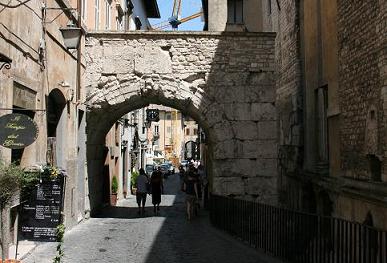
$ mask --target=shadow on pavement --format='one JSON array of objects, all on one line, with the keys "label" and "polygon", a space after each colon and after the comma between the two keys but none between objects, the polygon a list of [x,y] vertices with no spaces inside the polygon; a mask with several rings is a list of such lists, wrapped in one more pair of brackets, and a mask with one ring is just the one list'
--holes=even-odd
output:
[{"label": "shadow on pavement", "polygon": [[[179,180],[177,176],[169,178],[165,183],[165,192],[168,193],[170,198],[175,195],[173,199],[166,200],[170,203],[161,207],[160,217],[165,217],[164,221],[147,252],[144,263],[158,263],[162,262],[169,263],[213,263],[217,262],[228,263],[253,263],[278,262],[273,259],[259,253],[259,252],[228,235],[212,227],[209,221],[209,215],[208,211],[201,209],[198,216],[194,217],[192,221],[187,221],[185,211],[185,197],[184,193],[180,192]],[[124,218],[137,218],[137,208],[118,207],[105,210],[106,216],[119,218],[122,216],[127,216]],[[153,207],[147,207],[147,214],[153,215]]]}]

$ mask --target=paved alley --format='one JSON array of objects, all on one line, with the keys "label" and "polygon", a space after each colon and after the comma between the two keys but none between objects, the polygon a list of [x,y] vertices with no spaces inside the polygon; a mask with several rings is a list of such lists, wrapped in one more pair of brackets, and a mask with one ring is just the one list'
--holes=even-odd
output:
[{"label": "paved alley", "polygon": [[[199,216],[189,223],[186,219],[184,211],[184,194],[178,193],[179,185],[179,179],[177,175],[171,175],[165,184],[165,195],[163,195],[160,216],[153,216],[153,210],[151,206],[151,199],[148,195],[146,215],[142,217],[137,216],[137,210],[134,196],[120,202],[118,207],[107,208],[99,218],[92,218],[68,231],[65,236],[64,263],[103,262],[170,263],[202,263],[220,262],[225,263],[268,263],[277,261],[259,253],[255,250],[210,226],[207,212],[201,211]],[[21,261],[25,263],[50,263],[55,255],[56,243],[46,243],[36,248]]]}]

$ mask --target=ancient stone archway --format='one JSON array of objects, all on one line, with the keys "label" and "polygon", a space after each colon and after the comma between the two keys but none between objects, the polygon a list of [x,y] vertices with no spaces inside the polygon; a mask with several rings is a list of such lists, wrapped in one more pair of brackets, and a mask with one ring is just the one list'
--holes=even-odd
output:
[{"label": "ancient stone archway", "polygon": [[151,103],[163,104],[177,109],[197,120],[207,133],[211,155],[212,191],[217,194],[230,195],[270,202],[275,202],[277,195],[277,140],[274,74],[274,33],[217,33],[153,32],[105,33],[92,33],[88,35],[86,47],[86,79],[88,112],[87,125],[87,146],[89,185],[91,208],[97,207],[101,198],[99,182],[101,171],[103,147],[105,135],[115,121],[128,112],[145,106]]}]

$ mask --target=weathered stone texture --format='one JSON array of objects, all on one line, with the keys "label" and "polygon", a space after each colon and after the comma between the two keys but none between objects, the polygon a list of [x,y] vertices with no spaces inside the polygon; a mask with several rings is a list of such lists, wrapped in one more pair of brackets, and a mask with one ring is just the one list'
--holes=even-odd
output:
[{"label": "weathered stone texture", "polygon": [[[277,67],[276,74],[276,101],[275,105],[265,104],[258,105],[257,114],[264,114],[267,120],[273,120],[270,115],[275,107],[278,114],[278,133],[279,142],[278,151],[275,152],[271,149],[261,153],[262,156],[277,156],[279,162],[281,182],[285,182],[284,176],[296,174],[300,172],[302,168],[303,150],[303,139],[302,135],[303,129],[303,95],[301,69],[300,38],[300,5],[299,1],[289,0],[284,0],[278,5],[274,3],[272,5],[271,20],[272,28],[269,29],[277,32],[276,43],[275,42],[276,49],[275,58]],[[269,133],[268,125],[275,125],[269,122],[265,124],[261,124],[261,133],[258,139],[266,139],[265,145],[270,138],[274,138],[274,135]],[[286,185],[279,186],[285,194],[281,197],[287,204],[290,199],[291,193],[286,190]]]},{"label": "weathered stone texture", "polygon": [[[360,1],[338,0],[338,30],[339,52],[339,90],[341,114],[341,167],[347,176],[366,179],[370,177],[370,170],[366,154],[373,154],[382,159],[385,151],[385,124],[383,106],[385,102],[381,100],[382,88],[386,86],[386,59],[386,1],[370,0]],[[375,118],[374,122],[369,120]]]},{"label": "weathered stone texture", "polygon": [[[259,178],[276,177],[277,173],[277,114],[275,106],[275,77],[274,42],[275,34],[271,33],[147,33],[134,33],[123,34],[101,33],[90,34],[87,40],[86,51],[87,70],[86,74],[89,110],[88,129],[94,133],[89,133],[88,142],[94,144],[100,144],[110,124],[127,112],[152,103],[163,104],[174,107],[195,118],[206,131],[212,151],[212,158],[213,189],[215,193],[226,195],[232,194],[249,199],[253,197],[268,202],[275,202],[277,189],[275,184],[261,183]],[[258,178],[248,183],[242,178]]]}]

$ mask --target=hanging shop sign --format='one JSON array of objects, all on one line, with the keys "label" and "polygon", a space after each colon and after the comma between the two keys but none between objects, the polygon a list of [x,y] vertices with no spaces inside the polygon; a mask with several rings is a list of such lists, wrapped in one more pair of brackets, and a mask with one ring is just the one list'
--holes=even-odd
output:
[{"label": "hanging shop sign", "polygon": [[0,117],[0,145],[12,149],[21,149],[26,147],[31,144],[37,139],[38,133],[38,129],[37,125],[34,120],[27,116],[23,114],[14,113],[12,114],[8,114]]},{"label": "hanging shop sign", "polygon": [[159,110],[157,109],[147,109],[146,112],[146,120],[149,122],[158,122],[159,120]]}]

